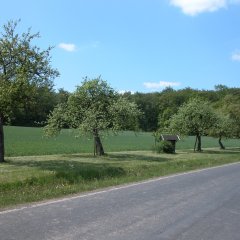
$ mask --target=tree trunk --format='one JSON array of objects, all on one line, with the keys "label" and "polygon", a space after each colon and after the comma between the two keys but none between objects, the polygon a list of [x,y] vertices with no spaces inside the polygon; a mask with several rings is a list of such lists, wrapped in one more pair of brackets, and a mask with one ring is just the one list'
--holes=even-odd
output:
[{"label": "tree trunk", "polygon": [[196,136],[194,147],[194,153],[196,150],[196,148],[198,140],[198,136]]},{"label": "tree trunk", "polygon": [[225,148],[225,147],[221,141],[222,137],[220,136],[219,135],[219,140],[218,140],[220,147],[220,149],[224,150]]},{"label": "tree trunk", "polygon": [[197,147],[197,151],[200,152],[202,151],[201,144],[201,135],[198,135],[197,138],[198,142]]},{"label": "tree trunk", "polygon": [[3,122],[3,118],[4,117],[0,116],[0,163],[4,162],[5,161],[4,158],[4,137]]},{"label": "tree trunk", "polygon": [[105,154],[104,151],[103,146],[101,142],[100,136],[99,135],[98,130],[95,129],[94,132],[94,156],[97,155],[97,156],[101,156]]}]

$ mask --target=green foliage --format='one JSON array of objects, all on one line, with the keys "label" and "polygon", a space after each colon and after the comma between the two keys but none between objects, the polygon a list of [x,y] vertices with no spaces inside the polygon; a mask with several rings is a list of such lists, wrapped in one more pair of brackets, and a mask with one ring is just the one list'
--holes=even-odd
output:
[{"label": "green foliage", "polygon": [[215,137],[220,137],[229,138],[233,137],[233,134],[232,129],[234,128],[234,124],[232,120],[227,116],[222,114],[223,113],[216,113],[216,119],[215,123],[211,129],[209,131],[209,135]]},{"label": "green foliage", "polygon": [[65,104],[60,104],[56,107],[55,107],[51,114],[51,118],[50,116],[48,120],[48,125],[44,129],[45,134],[47,137],[56,136],[60,133],[61,129],[68,126],[68,122],[66,110],[67,110],[67,105]]},{"label": "green foliage", "polygon": [[80,130],[80,132],[87,134],[92,134],[95,128],[100,132],[102,132],[110,130],[115,132],[126,129],[135,129],[137,126],[137,122],[140,112],[135,104],[120,96],[104,81],[99,78],[91,80],[85,79],[81,86],[77,87],[76,91],[70,95],[66,104],[61,104],[56,107],[51,114],[48,120],[48,124],[45,129],[46,133],[49,135],[58,133],[60,129],[67,125],[71,128],[76,128]]},{"label": "green foliage", "polygon": [[187,103],[183,104],[183,106],[179,108],[178,112],[174,115],[172,117],[170,120],[169,130],[175,133],[186,135],[195,135],[196,139],[195,146],[198,142],[198,151],[202,151],[201,146],[201,136],[206,135],[216,124],[217,119],[215,114],[213,110],[210,106],[209,102],[203,100],[199,98],[193,98]]},{"label": "green foliage", "polygon": [[193,95],[195,94],[195,91],[194,91],[190,89],[185,89],[180,91],[176,91],[169,87],[165,89],[164,89],[161,94],[159,98],[159,104],[158,102],[160,113],[159,111],[158,120],[158,127],[162,129],[163,129],[169,126],[169,121],[172,115],[174,115],[177,111],[180,106],[185,102]]},{"label": "green foliage", "polygon": [[175,153],[175,150],[173,145],[168,141],[161,141],[157,143],[155,149],[156,147],[156,152],[159,153]]},{"label": "green foliage", "polygon": [[133,94],[127,97],[133,102],[135,102],[143,114],[142,114],[140,119],[139,120],[139,126],[141,130],[146,131],[155,131],[157,128],[158,124],[159,104],[159,93],[142,93],[136,92],[138,93]]},{"label": "green foliage", "polygon": [[113,103],[110,107],[110,112],[112,120],[112,131],[116,132],[124,130],[132,130],[137,131],[138,129],[138,125],[139,117],[141,116],[141,112],[138,109],[136,104],[132,102],[131,102],[124,98],[120,96],[119,96],[117,100],[113,102]]},{"label": "green foliage", "polygon": [[223,102],[222,111],[226,114],[227,114],[229,118],[232,122],[231,135],[237,138],[240,138],[240,89],[235,89],[235,91],[231,95],[229,94],[224,97]]},{"label": "green foliage", "polygon": [[[161,92],[150,93],[146,93],[124,94],[129,100],[135,101],[143,113],[143,115],[140,120],[140,128],[145,131],[156,131],[157,127],[163,129],[169,126],[171,117],[176,114],[178,110],[183,104],[188,102],[190,99],[198,97],[208,102],[215,110],[219,110],[221,112],[225,111],[221,108],[226,105],[227,99],[224,98],[228,95],[236,97],[240,95],[240,88],[227,88],[229,87],[218,85],[220,86],[216,86],[216,90],[200,90],[192,89],[189,87],[184,89],[176,90],[168,87]],[[235,109],[238,102],[238,105],[240,101],[236,99],[237,100],[231,100],[231,106]]]},{"label": "green foliage", "polygon": [[172,117],[170,121],[170,124],[169,129],[183,135],[199,135],[201,136],[207,134],[207,131],[213,127],[215,123],[216,119],[213,109],[210,106],[209,102],[203,100],[198,98],[193,98],[195,99],[191,99],[188,103],[183,104],[183,106],[179,108],[178,112],[174,115]]},{"label": "green foliage", "polygon": [[40,48],[32,44],[34,40],[40,37],[38,33],[32,34],[29,29],[25,32],[21,34],[17,33],[17,28],[19,21],[10,21],[5,25],[3,26],[3,30],[0,34],[0,109],[0,113],[5,116],[11,116],[12,112],[17,108],[24,108],[25,105],[30,105],[36,103],[35,97],[39,88],[46,88],[51,89],[53,86],[53,79],[59,75],[58,71],[52,68],[50,64],[51,61],[50,52],[52,48],[50,47],[46,50],[40,50]]}]

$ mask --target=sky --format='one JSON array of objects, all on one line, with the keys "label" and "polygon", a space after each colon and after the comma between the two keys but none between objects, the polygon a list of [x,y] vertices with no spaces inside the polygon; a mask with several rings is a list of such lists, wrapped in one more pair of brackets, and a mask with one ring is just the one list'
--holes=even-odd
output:
[{"label": "sky", "polygon": [[61,77],[54,79],[55,89],[63,88],[68,91],[73,92],[82,83],[84,76],[92,79],[100,76],[109,83],[111,87],[120,92],[128,91],[135,92],[151,92],[160,91],[169,86],[177,90],[189,87],[196,89],[212,90],[217,85],[221,84],[230,87],[240,87],[240,0],[20,0],[0,0],[0,32],[2,32],[2,26],[10,20],[22,19],[17,30],[21,32],[26,31],[30,26],[32,33],[40,32],[41,38],[35,42],[41,49],[45,49],[49,46],[55,46],[51,53],[51,65],[59,70]]}]

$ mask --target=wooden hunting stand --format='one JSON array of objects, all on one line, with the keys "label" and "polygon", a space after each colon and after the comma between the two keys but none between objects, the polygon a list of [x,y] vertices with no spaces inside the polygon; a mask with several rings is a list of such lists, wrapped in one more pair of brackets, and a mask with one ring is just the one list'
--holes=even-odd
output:
[{"label": "wooden hunting stand", "polygon": [[170,142],[173,146],[174,147],[174,151],[175,153],[176,146],[176,142],[180,140],[180,137],[177,135],[169,135],[161,134],[160,137],[161,135],[161,140]]}]

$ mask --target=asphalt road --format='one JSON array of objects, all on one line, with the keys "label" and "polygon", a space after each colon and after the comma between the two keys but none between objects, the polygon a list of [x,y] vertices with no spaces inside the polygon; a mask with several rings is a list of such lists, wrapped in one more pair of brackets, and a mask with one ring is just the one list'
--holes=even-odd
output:
[{"label": "asphalt road", "polygon": [[79,196],[38,204],[16,209],[0,212],[0,240],[41,240],[45,239],[50,240],[107,240],[111,239],[118,240],[197,240],[240,240],[240,163],[216,168],[168,177],[131,185],[114,188]]}]

